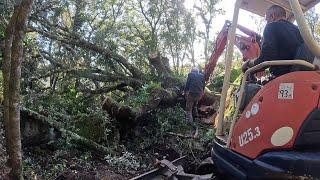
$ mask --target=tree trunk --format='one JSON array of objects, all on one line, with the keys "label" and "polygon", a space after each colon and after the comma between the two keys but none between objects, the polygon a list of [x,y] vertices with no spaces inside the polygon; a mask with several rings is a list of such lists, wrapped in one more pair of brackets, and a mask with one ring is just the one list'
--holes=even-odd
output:
[{"label": "tree trunk", "polygon": [[171,70],[169,66],[169,62],[168,58],[161,56],[161,54],[159,53],[151,53],[149,56],[149,65],[150,63],[152,67],[154,67],[157,73],[157,79],[158,81],[163,83],[163,87],[166,88],[171,88],[176,86],[181,87],[183,87],[185,82],[173,76],[173,72]]},{"label": "tree trunk", "polygon": [[[11,60],[11,47],[12,45],[15,22],[11,20],[7,27],[5,33],[5,43],[3,59],[3,79],[4,83],[3,83],[4,103],[4,125],[5,133],[6,145],[6,149],[8,154],[12,154],[11,151],[11,139],[8,130],[8,125],[10,124],[9,117],[9,97],[8,93],[10,92],[9,90],[10,74],[11,64],[10,66]],[[17,15],[16,11],[15,11],[12,16],[12,20],[13,18],[14,20]],[[8,160],[8,165],[10,166],[11,161],[10,156]]]},{"label": "tree trunk", "polygon": [[19,105],[20,101],[20,88],[21,68],[21,64],[23,53],[23,40],[25,35],[26,25],[27,20],[34,0],[23,0],[19,5],[15,7],[14,12],[6,31],[5,51],[3,71],[4,71],[4,100],[5,106],[4,111],[6,138],[7,146],[9,157],[9,164],[11,168],[10,177],[12,179],[23,179],[22,172],[22,159],[21,146],[20,123],[20,109]]}]

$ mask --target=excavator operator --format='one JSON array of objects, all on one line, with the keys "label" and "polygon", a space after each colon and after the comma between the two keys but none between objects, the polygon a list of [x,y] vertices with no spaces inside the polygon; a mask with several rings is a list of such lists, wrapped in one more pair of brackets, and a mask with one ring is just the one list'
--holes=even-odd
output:
[{"label": "excavator operator", "polygon": [[[253,60],[249,60],[244,63],[242,67],[243,71],[245,71],[249,68],[259,64],[265,61],[278,60],[284,60],[303,59],[309,61],[313,61],[314,57],[305,45],[302,37],[297,26],[290,22],[286,20],[286,13],[285,9],[277,5],[273,5],[267,10],[266,14],[266,18],[267,24],[264,30],[263,37],[263,41],[260,55],[257,59]],[[270,68],[270,72],[273,77],[277,77],[282,75],[293,71],[292,66],[274,66]]]}]

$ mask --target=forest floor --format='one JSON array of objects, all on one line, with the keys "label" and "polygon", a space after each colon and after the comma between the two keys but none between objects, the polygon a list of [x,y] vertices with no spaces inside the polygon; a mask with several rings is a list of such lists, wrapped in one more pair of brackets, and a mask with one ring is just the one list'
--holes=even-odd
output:
[{"label": "forest floor", "polygon": [[[24,175],[25,179],[54,179],[58,180],[67,179],[69,180],[74,179],[90,179],[118,180],[127,179],[132,175],[118,172],[108,166],[106,162],[102,156],[89,153],[76,148],[70,148],[67,150],[61,150],[56,148],[55,145],[46,144],[40,146],[24,148],[23,151],[23,163]],[[8,157],[6,153],[5,146],[4,134],[2,124],[0,121],[0,179],[9,179],[8,174],[10,170],[6,165],[6,162]]]},{"label": "forest floor", "polygon": [[[52,179],[56,180],[69,179],[96,179],[117,180],[128,179],[136,176],[154,168],[154,164],[158,158],[160,160],[164,158],[171,161],[187,154],[188,167],[185,167],[185,171],[189,173],[196,173],[194,171],[201,161],[210,156],[210,150],[214,132],[211,125],[199,121],[192,124],[185,124],[184,110],[177,111],[177,109],[170,109],[157,115],[158,119],[157,123],[150,121],[144,125],[139,126],[139,134],[132,138],[126,139],[118,144],[113,155],[103,155],[76,144],[69,140],[61,137],[52,141],[43,144],[30,146],[23,146],[23,169],[25,179]],[[7,157],[5,146],[4,134],[2,121],[0,119],[0,179],[8,179],[8,174],[10,170],[6,165]]]},{"label": "forest floor", "polygon": [[3,125],[0,121],[0,179],[5,179],[6,175],[7,174],[8,174],[10,169],[6,166],[7,156],[5,148],[5,145],[4,140],[5,142],[4,135]]}]

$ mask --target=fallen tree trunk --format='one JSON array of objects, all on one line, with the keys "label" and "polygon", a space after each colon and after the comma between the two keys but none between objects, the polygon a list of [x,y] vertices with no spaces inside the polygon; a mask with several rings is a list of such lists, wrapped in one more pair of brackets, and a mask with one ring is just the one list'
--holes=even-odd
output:
[{"label": "fallen tree trunk", "polygon": [[[139,119],[145,115],[145,114],[149,113],[157,108],[162,107],[162,108],[174,106],[179,103],[183,103],[183,97],[172,90],[168,89],[159,88],[155,88],[149,91],[149,97],[146,103],[145,103],[140,107],[131,107],[127,105],[122,105],[117,102],[110,97],[106,97],[102,104],[103,109],[107,111],[110,116],[115,118],[120,121],[129,120],[135,121]],[[180,101],[179,99],[180,96]]]},{"label": "fallen tree trunk", "polygon": [[[102,104],[102,109],[106,110],[111,117],[117,120],[119,127],[118,127],[120,134],[120,140],[127,139],[136,126],[139,126],[146,119],[153,114],[157,110],[172,107],[179,105],[179,106],[184,107],[185,105],[185,99],[181,91],[171,88],[166,89],[162,88],[152,88],[148,93],[148,100],[144,104],[139,107],[132,107],[128,105],[123,105],[117,102],[110,97],[106,97]],[[207,103],[208,108],[204,108],[208,111],[202,114],[201,118],[205,118],[210,117],[216,112],[215,108],[215,104],[218,100],[219,97],[212,93],[207,92],[202,100],[202,104],[206,106]]]},{"label": "fallen tree trunk", "polygon": [[151,53],[149,56],[149,62],[156,70],[159,76],[168,76],[173,72],[170,69],[169,63],[169,59],[160,55],[160,53]]},{"label": "fallen tree trunk", "polygon": [[183,89],[185,84],[185,80],[179,79],[173,76],[173,72],[170,70],[169,59],[165,57],[161,56],[161,54],[159,53],[151,53],[149,56],[149,64],[156,70],[156,74],[157,80],[163,83],[163,87],[166,88],[178,87],[181,89]]},{"label": "fallen tree trunk", "polygon": [[38,113],[32,110],[25,108],[21,108],[21,114],[25,116],[29,116],[33,118],[33,119],[42,123],[48,125],[61,133],[62,137],[66,137],[71,138],[71,140],[75,142],[92,150],[98,151],[99,153],[106,154],[112,154],[112,149],[108,148],[97,143],[93,141],[83,137],[71,131],[64,129],[62,125],[58,122],[52,119]]}]

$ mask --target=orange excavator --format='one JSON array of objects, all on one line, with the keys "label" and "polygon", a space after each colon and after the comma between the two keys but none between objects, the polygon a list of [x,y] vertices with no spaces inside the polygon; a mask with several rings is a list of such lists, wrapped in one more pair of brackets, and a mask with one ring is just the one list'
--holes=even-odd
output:
[{"label": "orange excavator", "polygon": [[[210,76],[223,50],[227,45],[224,80],[221,94],[217,126],[215,133],[215,138],[211,151],[211,156],[214,166],[207,166],[211,171],[202,175],[189,174],[184,172],[182,167],[184,156],[171,162],[164,160],[158,162],[158,168],[133,179],[212,179],[215,172],[223,173],[222,179],[320,179],[320,173],[320,47],[314,39],[304,17],[304,12],[318,4],[320,0],[236,0],[232,23],[227,24],[218,39],[215,51],[211,57],[211,61],[206,67],[206,80]],[[234,45],[238,46],[240,50],[244,55],[244,59],[248,58],[257,57],[259,53],[258,42],[254,34],[248,36],[246,41],[236,34],[237,25],[240,9],[245,10],[263,16],[268,8],[274,5],[279,5],[287,11],[289,21],[296,21],[305,44],[316,58],[311,62],[306,59],[284,60],[271,59],[248,69],[243,76],[237,101],[229,129],[224,127],[224,117],[227,94],[230,82]],[[273,66],[301,66],[306,68],[302,71],[293,71],[270,80],[265,85],[261,86],[244,107],[240,108],[248,93],[246,89],[250,83],[247,78],[258,71]]]},{"label": "orange excavator", "polygon": [[[234,11],[233,22],[229,29],[228,43],[226,57],[226,68],[220,102],[215,141],[211,152],[213,160],[217,169],[233,179],[320,179],[320,173],[320,78],[319,69],[320,47],[314,39],[304,17],[303,13],[320,2],[320,0],[236,0]],[[232,119],[231,125],[227,133],[224,129],[224,114],[232,64],[233,48],[236,43],[236,33],[239,10],[243,9],[256,14],[263,16],[268,8],[274,5],[278,5],[284,8],[287,12],[287,17],[290,22],[296,20],[305,44],[315,57],[312,63],[306,59],[285,60],[271,59],[255,66],[247,70],[244,74],[240,88],[239,95]],[[248,79],[253,73],[266,68],[274,66],[300,66],[306,69],[302,71],[297,71],[293,70],[288,73],[271,80],[266,84],[259,87],[250,100],[247,99],[248,92],[247,87],[252,84]],[[248,100],[248,102],[243,108],[241,103]]]}]

